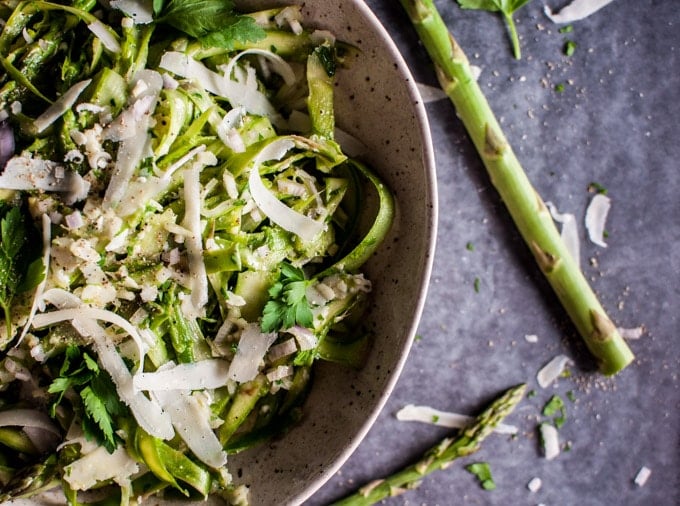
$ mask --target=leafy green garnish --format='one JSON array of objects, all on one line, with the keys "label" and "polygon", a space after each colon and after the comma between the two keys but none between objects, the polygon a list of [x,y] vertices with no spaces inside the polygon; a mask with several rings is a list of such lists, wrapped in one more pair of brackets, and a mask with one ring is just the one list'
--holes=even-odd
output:
[{"label": "leafy green garnish", "polygon": [[253,18],[235,13],[233,2],[226,0],[154,0],[153,5],[156,22],[167,24],[191,36],[199,39],[204,46],[220,47],[230,50],[235,48],[235,43],[257,42],[265,37],[265,31],[257,25]]},{"label": "leafy green garnish", "polygon": [[500,12],[506,21],[513,48],[513,52],[516,59],[521,59],[521,53],[519,41],[513,15],[517,10],[529,2],[531,0],[458,0],[459,5],[464,9],[482,10],[492,12]]},{"label": "leafy green garnish", "polygon": [[493,480],[490,467],[488,463],[484,462],[476,462],[478,463],[473,463],[466,466],[465,469],[476,477],[479,481],[481,486],[486,490],[494,490],[496,486]]},{"label": "leafy green garnish", "polygon": [[607,195],[608,191],[606,187],[605,187],[601,184],[597,182],[591,182],[588,186],[588,191],[593,192],[599,193],[605,195]]},{"label": "leafy green garnish", "polygon": [[567,40],[564,45],[563,51],[566,56],[572,56],[574,53],[576,48],[576,44],[575,42],[571,40]]},{"label": "leafy green garnish", "polygon": [[[553,420],[555,427],[559,429],[563,426],[566,421],[566,407],[562,399],[557,395],[553,395],[545,405],[543,409],[542,414],[547,417],[554,417]],[[560,416],[554,416],[558,414]]]},{"label": "leafy green garnish", "polygon": [[50,394],[56,394],[57,398],[50,407],[50,415],[55,418],[57,406],[62,402],[67,391],[71,389],[76,392],[82,401],[84,410],[82,424],[83,431],[88,440],[95,440],[106,447],[109,452],[114,452],[120,438],[115,433],[115,417],[124,415],[127,409],[118,397],[115,387],[108,373],[100,368],[95,359],[75,345],[69,345],[65,351],[62,364],[59,370],[59,376],[54,379],[47,389]]},{"label": "leafy green garnish", "polygon": [[312,327],[313,317],[309,303],[306,297],[306,290],[309,283],[301,269],[295,267],[288,263],[283,263],[280,268],[280,274],[279,279],[268,291],[270,299],[266,304],[263,311],[261,326],[263,332],[271,332],[292,327],[298,325],[305,327]]},{"label": "leafy green garnish", "polygon": [[19,207],[3,205],[0,209],[2,216],[0,220],[0,305],[4,314],[8,337],[12,337],[11,312],[12,301],[15,295],[31,289],[38,285],[44,276],[44,269],[41,258],[37,258],[33,262],[29,261],[27,248],[29,236],[29,227],[26,222],[26,218]]}]

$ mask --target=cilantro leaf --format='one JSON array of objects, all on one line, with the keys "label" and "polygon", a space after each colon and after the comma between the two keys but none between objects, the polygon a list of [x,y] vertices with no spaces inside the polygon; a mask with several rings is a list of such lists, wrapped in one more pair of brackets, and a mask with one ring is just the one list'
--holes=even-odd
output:
[{"label": "cilantro leaf", "polygon": [[512,15],[520,8],[531,0],[457,0],[462,9],[479,10],[494,12],[500,12],[505,20],[508,28],[515,58],[520,60],[521,52],[516,27]]},{"label": "cilantro leaf", "polygon": [[154,0],[154,11],[157,23],[165,23],[191,36],[199,39],[203,44],[228,49],[233,49],[237,43],[255,42],[265,37],[265,31],[255,23],[251,17],[235,14],[233,2],[228,0],[170,0],[166,3],[161,0]]},{"label": "cilantro leaf", "polygon": [[281,263],[279,279],[268,291],[270,299],[264,306],[261,324],[262,332],[272,332],[298,325],[311,328],[313,321],[313,317],[309,303],[306,297],[306,291],[309,281],[305,279],[304,272],[288,263]]}]

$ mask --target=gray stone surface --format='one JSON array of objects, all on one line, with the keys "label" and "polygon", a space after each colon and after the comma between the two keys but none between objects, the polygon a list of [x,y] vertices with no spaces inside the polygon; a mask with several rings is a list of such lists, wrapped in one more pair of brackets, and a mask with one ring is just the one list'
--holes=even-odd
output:
[{"label": "gray stone surface", "polygon": [[[411,402],[472,415],[505,387],[526,381],[537,394],[525,401],[509,421],[521,427],[518,437],[492,436],[479,453],[423,480],[422,486],[386,504],[437,505],[467,504],[512,505],[680,505],[680,403],[678,323],[680,284],[680,4],[675,0],[617,0],[587,19],[574,23],[572,33],[564,34],[542,14],[543,3],[559,8],[565,1],[533,1],[516,13],[524,59],[513,60],[501,18],[486,12],[461,11],[453,0],[440,0],[436,3],[473,63],[482,68],[480,82],[531,180],[545,199],[578,217],[583,268],[613,319],[621,327],[645,326],[644,336],[630,344],[637,356],[635,363],[616,378],[601,378],[510,221],[450,105],[445,100],[427,105],[436,150],[440,206],[438,243],[430,291],[416,341],[395,391],[368,436],[340,472],[309,500],[309,504],[326,504],[361,485],[413,461],[423,451],[448,432],[444,429],[396,421],[394,412]],[[436,85],[429,63],[397,1],[369,0],[369,4],[397,42],[418,81]],[[543,459],[537,433],[542,407],[554,393],[566,401],[567,421],[560,430],[562,444],[571,447],[552,462]],[[606,186],[613,203],[607,222],[608,248],[599,247],[587,241],[583,222],[591,181]],[[544,390],[537,386],[534,375],[543,364],[560,352],[572,357],[571,376]],[[462,466],[473,461],[489,461],[498,488],[484,492]],[[645,487],[634,486],[633,479],[643,465],[653,471]],[[542,488],[533,494],[525,486],[534,476],[542,479]],[[572,57],[562,54],[567,38],[578,44]],[[526,334],[538,335],[538,343],[526,342]]]}]

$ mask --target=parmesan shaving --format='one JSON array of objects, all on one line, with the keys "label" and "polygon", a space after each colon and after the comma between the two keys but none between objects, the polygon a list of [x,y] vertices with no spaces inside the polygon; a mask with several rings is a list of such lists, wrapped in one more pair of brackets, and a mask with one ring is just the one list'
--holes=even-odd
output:
[{"label": "parmesan shaving", "polygon": [[651,469],[643,465],[639,470],[634,479],[634,483],[639,487],[643,487],[647,482],[651,474]]},{"label": "parmesan shaving", "polygon": [[151,0],[111,0],[110,4],[112,8],[120,10],[130,17],[135,24],[147,24],[153,22],[153,8]]},{"label": "parmesan shaving", "polygon": [[64,470],[64,479],[73,490],[87,490],[101,482],[111,480],[116,481],[123,480],[139,471],[139,466],[128,454],[123,446],[119,446],[113,453],[109,453],[105,447],[101,446],[92,452],[66,466]]},{"label": "parmesan shaving", "polygon": [[567,250],[577,265],[580,265],[580,243],[578,235],[578,230],[576,220],[574,215],[569,213],[560,213],[552,202],[545,202],[550,212],[553,219],[557,222],[562,224],[561,237]]},{"label": "parmesan shaving", "polygon": [[605,195],[598,193],[592,199],[586,211],[585,224],[590,240],[596,245],[607,248],[607,244],[604,242],[605,226],[608,213],[611,206],[611,199]]},{"label": "parmesan shaving", "polygon": [[146,397],[143,393],[134,391],[133,378],[121,356],[116,350],[107,333],[92,319],[73,320],[77,331],[93,338],[95,350],[102,366],[110,375],[116,387],[117,392],[121,400],[128,405],[139,426],[152,436],[165,440],[172,439],[175,435],[170,416],[159,406],[157,402]]},{"label": "parmesan shaving", "polygon": [[124,330],[133,339],[137,346],[139,357],[139,363],[143,364],[146,346],[137,329],[126,320],[114,312],[99,308],[87,307],[75,307],[50,312],[37,314],[33,320],[33,328],[40,328],[52,325],[59,322],[87,319],[94,321],[97,320],[108,322]]},{"label": "parmesan shaving", "polygon": [[251,194],[259,209],[274,223],[284,229],[297,235],[307,242],[311,241],[324,229],[324,224],[295,211],[277,199],[264,185],[259,173],[259,165],[270,160],[280,160],[288,150],[294,147],[294,142],[286,137],[272,142],[262,149],[255,158],[249,177],[249,187]]},{"label": "parmesan shaving", "polygon": [[151,113],[155,108],[157,98],[163,85],[163,80],[159,73],[151,70],[140,70],[135,76],[136,81],[133,88],[141,82],[145,83],[145,89],[127,109],[121,113],[119,121],[112,123],[107,129],[109,138],[122,140],[118,150],[115,166],[103,200],[103,209],[115,208],[125,195],[131,177],[148,148]]},{"label": "parmesan shaving", "polygon": [[187,445],[190,450],[204,463],[214,468],[223,467],[227,461],[227,455],[209,423],[211,415],[208,403],[201,403],[196,395],[193,395],[187,390],[177,392],[157,391],[153,394],[162,407],[170,416],[173,425],[177,433]]},{"label": "parmesan shaving", "polygon": [[[248,113],[268,117],[273,123],[277,124],[281,123],[281,118],[274,107],[267,98],[258,88],[257,80],[253,79],[242,82],[232,79],[229,73],[221,75],[209,69],[204,65],[183,53],[170,51],[163,54],[160,63],[160,67],[182,77],[192,79],[204,89],[214,94],[225,98],[235,107],[243,107]],[[236,62],[232,60],[226,67],[230,72]]]},{"label": "parmesan shaving", "polygon": [[[401,421],[412,421],[425,423],[443,427],[462,429],[468,426],[474,419],[474,417],[456,413],[441,411],[428,406],[420,406],[409,404],[400,409],[396,414],[396,418]],[[518,433],[518,428],[514,426],[500,423],[493,431],[502,434],[508,434],[512,435]]]},{"label": "parmesan shaving", "polygon": [[240,338],[237,350],[228,372],[229,379],[242,383],[249,381],[255,378],[266,353],[277,337],[277,332],[267,333],[262,333],[258,324],[250,323],[243,330]]},{"label": "parmesan shaving", "polygon": [[5,411],[0,411],[0,427],[13,426],[25,428],[30,427],[44,430],[56,435],[61,435],[60,430],[54,425],[49,417],[45,413],[38,410],[30,409],[10,409]]},{"label": "parmesan shaving", "polygon": [[623,328],[619,327],[617,330],[621,336],[625,339],[630,340],[636,340],[641,338],[645,330],[643,326],[632,328]]},{"label": "parmesan shaving", "polygon": [[44,112],[39,117],[34,120],[34,126],[36,129],[37,133],[41,133],[49,126],[71,108],[81,94],[90,83],[92,79],[88,79],[77,83],[72,86]]},{"label": "parmesan shaving", "polygon": [[102,43],[106,49],[114,53],[120,53],[121,49],[120,45],[116,37],[109,31],[107,26],[99,20],[96,20],[86,26]]},{"label": "parmesan shaving", "polygon": [[545,366],[541,368],[537,374],[537,382],[541,388],[546,388],[561,376],[570,360],[567,356],[560,354],[551,359]]},{"label": "parmesan shaving", "polygon": [[539,427],[540,434],[543,443],[544,455],[547,460],[553,460],[558,456],[560,452],[559,435],[557,429],[552,425],[548,423],[542,423]]},{"label": "parmesan shaving", "polygon": [[555,14],[549,6],[544,6],[544,11],[547,17],[553,22],[557,24],[563,24],[570,23],[581,20],[593,14],[613,1],[614,0],[574,0]]},{"label": "parmesan shaving", "polygon": [[193,390],[214,389],[224,386],[228,379],[228,363],[222,359],[208,359],[197,362],[175,365],[153,372],[144,372],[136,374],[132,382],[136,390],[162,391],[171,390]]}]

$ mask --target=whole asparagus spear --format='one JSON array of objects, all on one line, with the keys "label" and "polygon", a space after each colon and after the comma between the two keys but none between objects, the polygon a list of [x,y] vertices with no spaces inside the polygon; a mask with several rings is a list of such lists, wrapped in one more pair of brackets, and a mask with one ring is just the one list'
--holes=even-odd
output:
[{"label": "whole asparagus spear", "polygon": [[483,441],[506,416],[510,414],[523,397],[526,389],[525,383],[509,389],[498,398],[455,438],[446,438],[426,452],[418,462],[384,479],[371,482],[357,492],[337,502],[332,506],[366,506],[371,505],[387,497],[393,496],[412,488],[417,487],[421,479],[432,472],[448,467],[454,460],[471,454],[477,451]]},{"label": "whole asparagus spear", "polygon": [[440,85],[453,103],[487,170],[492,183],[500,195],[526,243],[590,351],[598,359],[600,371],[607,375],[615,374],[627,366],[635,357],[606,313],[578,266],[567,250],[544,202],[531,184],[506,138],[471,70],[467,57],[448,30],[432,0],[400,0],[435,66]]}]

